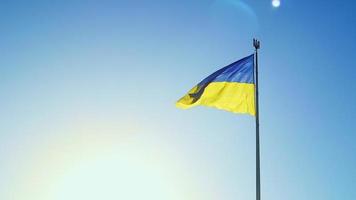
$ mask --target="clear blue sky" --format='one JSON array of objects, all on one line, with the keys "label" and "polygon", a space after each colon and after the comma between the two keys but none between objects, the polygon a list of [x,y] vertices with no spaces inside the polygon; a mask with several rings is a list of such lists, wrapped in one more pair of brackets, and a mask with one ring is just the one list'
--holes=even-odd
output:
[{"label": "clear blue sky", "polygon": [[209,0],[103,1],[79,1],[0,1],[0,199],[17,200],[92,200],[96,199],[155,200],[253,200],[255,196],[254,117],[200,107],[185,111],[176,109],[173,103],[198,82],[215,70],[252,53],[252,37],[261,39],[260,63],[260,97],[262,200],[297,200],[306,199],[321,200],[356,199],[356,93],[356,56],[355,1],[305,0],[281,0],[280,8],[273,8],[270,1]]}]

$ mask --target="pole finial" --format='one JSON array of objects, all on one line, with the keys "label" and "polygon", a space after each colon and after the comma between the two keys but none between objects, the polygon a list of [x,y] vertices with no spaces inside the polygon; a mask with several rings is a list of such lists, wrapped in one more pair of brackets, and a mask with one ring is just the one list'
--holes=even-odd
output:
[{"label": "pole finial", "polygon": [[258,40],[254,38],[253,40],[253,44],[256,50],[260,48],[260,41],[258,41]]}]

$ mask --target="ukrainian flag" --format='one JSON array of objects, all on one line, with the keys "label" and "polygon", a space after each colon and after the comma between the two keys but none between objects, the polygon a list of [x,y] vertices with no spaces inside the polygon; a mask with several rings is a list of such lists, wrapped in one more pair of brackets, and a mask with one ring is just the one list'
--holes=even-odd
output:
[{"label": "ukrainian flag", "polygon": [[183,109],[191,108],[191,107],[199,105],[213,107],[235,113],[246,113],[255,116],[255,96],[254,73],[254,55],[252,54],[221,69],[215,72],[206,78],[190,90],[187,94],[177,101],[176,106]]}]

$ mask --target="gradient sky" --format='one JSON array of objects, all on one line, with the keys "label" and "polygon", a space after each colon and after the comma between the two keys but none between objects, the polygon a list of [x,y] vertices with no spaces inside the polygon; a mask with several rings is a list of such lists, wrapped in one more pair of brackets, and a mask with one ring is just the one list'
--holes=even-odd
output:
[{"label": "gradient sky", "polygon": [[356,199],[356,96],[355,92],[356,62],[356,2],[349,0],[342,1],[320,0],[282,0],[280,8],[272,8],[270,0],[258,1],[221,0],[89,1],[0,1],[0,200],[76,200],[80,199],[131,200],[255,200],[255,145],[254,118],[246,115],[238,115],[210,108],[200,107],[185,111],[174,108],[174,102],[198,82],[214,71],[253,52],[252,37],[261,39],[260,64],[260,99],[262,200],[297,200],[306,199],[321,200]]}]

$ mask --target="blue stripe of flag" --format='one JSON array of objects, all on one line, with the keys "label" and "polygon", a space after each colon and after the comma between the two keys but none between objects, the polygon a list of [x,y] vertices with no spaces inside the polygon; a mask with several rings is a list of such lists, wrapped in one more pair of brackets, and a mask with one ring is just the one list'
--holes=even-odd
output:
[{"label": "blue stripe of flag", "polygon": [[251,55],[241,59],[215,72],[206,78],[197,85],[200,86],[204,86],[210,83],[211,82],[229,82],[250,83],[254,83],[253,73],[254,65],[254,54]]}]

